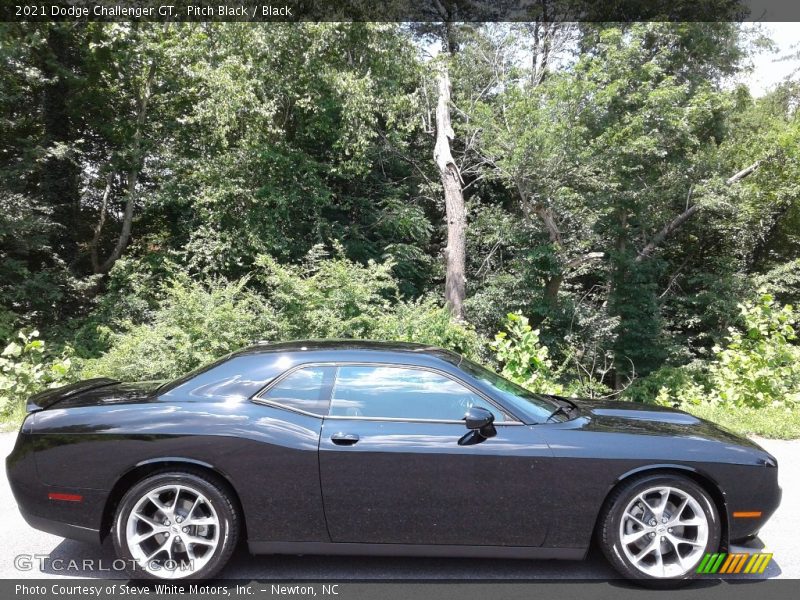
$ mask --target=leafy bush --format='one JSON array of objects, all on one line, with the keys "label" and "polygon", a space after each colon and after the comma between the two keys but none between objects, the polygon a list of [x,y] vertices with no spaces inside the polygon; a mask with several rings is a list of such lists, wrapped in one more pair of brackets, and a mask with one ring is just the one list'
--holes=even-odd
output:
[{"label": "leafy bush", "polygon": [[298,266],[282,266],[269,256],[258,257],[257,263],[262,270],[259,276],[266,285],[269,293],[269,302],[278,318],[278,339],[319,338],[354,338],[425,343],[446,348],[473,357],[479,357],[486,344],[473,329],[453,321],[449,312],[431,298],[405,302],[398,298],[398,285],[393,272],[393,261],[378,263],[370,260],[364,266],[346,258],[340,245],[334,247],[334,257],[330,257],[317,245],[308,255],[304,263]]},{"label": "leafy bush", "polygon": [[55,331],[69,340],[77,355],[86,358],[97,357],[110,348],[110,331],[123,331],[129,329],[131,323],[139,324],[149,322],[160,305],[167,300],[165,291],[170,287],[163,283],[181,277],[181,271],[169,258],[158,253],[151,253],[139,258],[122,257],[114,265],[103,285],[104,291],[98,298],[93,310],[84,317],[71,321]]},{"label": "leafy bush", "polygon": [[[502,368],[500,372],[503,376],[535,392],[569,396],[590,397],[609,396],[612,392],[609,388],[586,373],[578,361],[573,359],[573,351],[567,348],[564,352],[567,358],[558,368],[554,368],[548,348],[541,343],[538,330],[532,329],[526,317],[511,313],[506,318],[506,331],[498,333],[491,345]],[[567,367],[574,363],[576,371],[569,373]]]},{"label": "leafy bush", "polygon": [[[309,338],[363,338],[420,342],[444,347],[477,358],[486,344],[472,329],[452,321],[449,312],[432,300],[402,301],[397,298],[397,284],[392,272],[392,262],[359,264],[346,259],[338,247],[336,257],[328,258],[320,247],[315,247],[302,265],[285,266],[264,255],[258,259],[258,272],[235,283],[220,281],[197,283],[185,276],[174,277],[155,295],[159,304],[143,313],[146,322],[129,322],[102,328],[110,349],[99,358],[85,360],[82,365],[82,376],[107,376],[128,380],[155,379],[176,377],[212,360],[259,340],[278,341]],[[256,280],[267,288],[267,295],[260,295],[248,287]]]},{"label": "leafy bush", "polygon": [[0,355],[0,415],[6,417],[20,413],[28,397],[47,388],[60,386],[69,382],[75,375],[70,357],[71,351],[68,347],[61,353],[55,356],[46,351],[45,341],[38,339],[39,332],[34,330],[28,333],[20,331],[17,336],[17,340],[8,344]]},{"label": "leafy bush", "polygon": [[527,318],[513,313],[508,313],[506,323],[506,331],[497,333],[491,345],[495,352],[498,360],[502,364],[501,375],[533,391],[548,393],[560,393],[564,391],[555,382],[548,349],[539,342],[539,330],[533,330],[529,323]]},{"label": "leafy bush", "polygon": [[715,346],[715,360],[710,366],[710,375],[716,398],[720,403],[754,408],[783,405],[795,409],[800,403],[800,348],[794,343],[796,339],[795,327],[797,318],[791,305],[778,306],[771,294],[762,293],[756,301],[740,305],[740,310],[745,326],[744,332],[731,328],[725,349]]},{"label": "leafy bush", "polygon": [[335,247],[335,257],[329,258],[321,246],[314,246],[302,265],[280,265],[271,256],[263,255],[258,257],[256,263],[261,270],[257,275],[267,289],[270,304],[279,318],[276,334],[278,339],[319,338],[369,338],[380,316],[391,312],[390,299],[397,296],[397,283],[392,274],[392,263],[388,261],[380,264],[370,260],[365,266],[346,259],[340,246]]},{"label": "leafy bush", "polygon": [[778,437],[800,436],[800,348],[795,344],[797,319],[792,305],[778,306],[771,294],[761,293],[756,300],[739,305],[743,329],[731,328],[723,346],[715,346],[713,359],[707,364],[692,364],[682,367],[664,367],[632,386],[626,393],[628,399],[648,401],[680,408],[702,417],[708,418],[743,434],[755,433]]},{"label": "leafy bush", "polygon": [[18,317],[12,312],[0,306],[0,343],[11,339],[14,334],[15,325]]},{"label": "leafy bush", "polygon": [[108,332],[111,349],[99,358],[84,361],[82,376],[107,376],[127,380],[155,379],[176,377],[228,353],[261,339],[268,339],[274,336],[276,329],[274,314],[264,299],[246,288],[247,278],[232,283],[217,281],[202,283],[193,281],[186,276],[180,276],[169,281],[163,288],[164,300],[154,312],[150,322],[139,324],[130,323],[120,332]]},{"label": "leafy bush", "polygon": [[647,403],[657,402],[669,406],[678,406],[686,403],[697,404],[708,397],[710,388],[707,365],[698,361],[684,366],[664,366],[645,377],[634,380],[622,393],[621,399],[628,401]]},{"label": "leafy bush", "polygon": [[451,350],[470,358],[479,360],[486,358],[486,340],[480,336],[470,327],[453,320],[449,310],[441,306],[432,298],[413,301],[402,301],[397,303],[391,311],[380,316],[377,320],[371,334],[374,339],[411,342],[429,344]]}]

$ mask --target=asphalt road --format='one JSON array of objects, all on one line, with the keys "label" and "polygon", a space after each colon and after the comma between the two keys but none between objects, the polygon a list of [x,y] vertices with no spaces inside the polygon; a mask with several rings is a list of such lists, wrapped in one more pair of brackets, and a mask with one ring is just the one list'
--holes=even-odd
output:
[{"label": "asphalt road", "polygon": [[[237,553],[222,574],[223,578],[248,580],[259,579],[311,580],[436,579],[454,580],[483,579],[509,580],[520,579],[608,579],[617,577],[598,550],[592,550],[586,561],[536,561],[526,560],[291,556],[251,556],[242,550]],[[4,522],[4,541],[0,550],[0,579],[78,578],[123,578],[125,574],[113,571],[114,553],[110,545],[99,547],[61,538],[31,529],[20,516],[3,470],[0,486],[0,507]],[[784,492],[782,505],[761,533],[761,541],[739,551],[765,551],[774,553],[774,559],[764,574],[754,577],[800,579],[800,518],[796,509],[800,491],[800,440],[790,441],[756,440],[778,458],[780,468],[779,479]],[[0,433],[0,456],[5,457],[11,452],[16,433]]]}]

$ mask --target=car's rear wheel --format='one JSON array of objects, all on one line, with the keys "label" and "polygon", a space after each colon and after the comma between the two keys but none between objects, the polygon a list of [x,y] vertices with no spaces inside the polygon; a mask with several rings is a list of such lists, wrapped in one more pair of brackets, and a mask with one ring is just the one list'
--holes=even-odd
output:
[{"label": "car's rear wheel", "polygon": [[141,481],[128,490],[119,505],[114,521],[113,540],[118,556],[126,561],[132,576],[145,579],[207,578],[213,576],[228,562],[238,539],[238,515],[229,492],[216,481],[199,473],[170,471],[155,474]]},{"label": "car's rear wheel", "polygon": [[624,576],[652,586],[675,586],[686,582],[693,577],[704,555],[718,550],[721,538],[719,516],[713,501],[705,490],[689,478],[671,475],[652,475],[632,481],[616,490],[609,500],[600,522],[600,538],[602,549],[613,566]]}]

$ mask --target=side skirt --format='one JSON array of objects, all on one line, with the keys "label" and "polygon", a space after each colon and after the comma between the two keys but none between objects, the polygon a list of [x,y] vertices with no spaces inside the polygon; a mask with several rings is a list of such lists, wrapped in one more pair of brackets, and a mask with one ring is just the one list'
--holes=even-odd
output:
[{"label": "side skirt", "polygon": [[425,557],[501,558],[526,559],[549,559],[582,560],[586,556],[587,548],[558,548],[499,546],[428,545],[349,543],[312,542],[270,542],[248,541],[250,554],[339,555],[352,555]]}]

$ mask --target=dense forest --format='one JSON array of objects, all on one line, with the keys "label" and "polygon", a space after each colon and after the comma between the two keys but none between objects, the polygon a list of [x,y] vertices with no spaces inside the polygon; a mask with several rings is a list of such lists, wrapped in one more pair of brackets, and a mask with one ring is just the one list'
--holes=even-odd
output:
[{"label": "dense forest", "polygon": [[141,379],[170,378],[256,340],[332,337],[412,340],[445,346],[482,360],[535,390],[665,403],[686,408],[747,431],[800,436],[800,359],[793,307],[800,291],[800,86],[790,79],[758,98],[734,81],[769,43],[756,28],[733,23],[639,23],[606,25],[534,22],[521,24],[235,23],[158,24],[104,23],[0,24],[0,349],[0,407],[7,418],[19,419],[21,398],[45,386],[96,375]]}]

